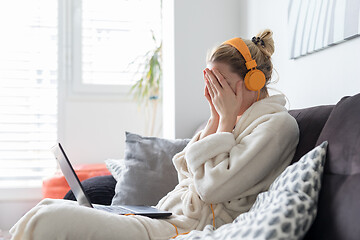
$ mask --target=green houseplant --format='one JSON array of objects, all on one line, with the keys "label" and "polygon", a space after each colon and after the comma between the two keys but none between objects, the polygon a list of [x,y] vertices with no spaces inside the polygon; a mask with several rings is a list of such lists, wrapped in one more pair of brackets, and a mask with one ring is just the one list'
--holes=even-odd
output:
[{"label": "green houseplant", "polygon": [[[152,37],[155,43],[155,48],[147,52],[141,59],[141,63],[139,68],[137,72],[141,73],[141,77],[137,80],[131,88],[130,91],[134,98],[138,103],[140,107],[144,107],[146,114],[146,120],[149,124],[147,126],[147,135],[153,135],[155,130],[155,126],[158,107],[159,104],[161,104],[161,94],[162,72],[162,41],[158,45],[155,37],[152,31]],[[137,59],[132,62],[133,64]]]}]

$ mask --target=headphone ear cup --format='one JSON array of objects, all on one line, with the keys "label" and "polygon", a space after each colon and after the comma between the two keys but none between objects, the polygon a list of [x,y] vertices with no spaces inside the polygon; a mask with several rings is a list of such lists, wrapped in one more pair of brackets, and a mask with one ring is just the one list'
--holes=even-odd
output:
[{"label": "headphone ear cup", "polygon": [[253,91],[258,91],[262,89],[265,86],[266,80],[265,76],[263,72],[257,69],[252,69],[254,70],[250,70],[245,76],[244,82],[247,89]]}]

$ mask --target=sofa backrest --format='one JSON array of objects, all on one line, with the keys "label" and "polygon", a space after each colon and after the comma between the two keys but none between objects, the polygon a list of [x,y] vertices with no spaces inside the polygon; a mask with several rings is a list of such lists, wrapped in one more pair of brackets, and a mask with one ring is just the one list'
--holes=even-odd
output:
[{"label": "sofa backrest", "polygon": [[325,124],[315,145],[318,145],[324,141],[328,141],[328,147],[321,189],[318,202],[318,211],[317,216],[312,226],[304,239],[342,239],[351,240],[360,239],[360,229],[359,225],[360,219],[360,93],[354,96],[343,98],[334,108]]},{"label": "sofa backrest", "polygon": [[308,108],[294,110],[290,110],[289,113],[291,115],[295,118],[298,124],[300,132],[300,136],[298,145],[294,156],[291,164],[298,161],[301,157],[314,148],[320,134],[330,114],[334,107],[334,105],[325,105],[323,106],[319,106]]}]

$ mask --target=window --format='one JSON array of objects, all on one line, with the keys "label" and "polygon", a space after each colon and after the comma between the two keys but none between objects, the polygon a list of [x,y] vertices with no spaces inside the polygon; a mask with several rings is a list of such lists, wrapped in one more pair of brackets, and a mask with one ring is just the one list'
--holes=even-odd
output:
[{"label": "window", "polygon": [[[161,0],[13,0],[0,2],[0,27],[2,34],[0,41],[0,188],[29,187],[40,186],[43,177],[54,173],[57,164],[49,149],[56,143],[58,134],[57,123],[58,118],[57,103],[59,86],[65,82],[76,92],[99,93],[113,93],[127,92],[137,75],[142,63],[139,59],[160,43],[153,40],[152,33],[156,36],[160,36]],[[70,88],[64,88],[67,92]]]},{"label": "window", "polygon": [[40,186],[42,177],[52,173],[57,165],[48,149],[56,142],[57,134],[57,23],[57,0],[13,0],[0,3],[0,27],[2,34],[0,41],[0,188]]},{"label": "window", "polygon": [[74,66],[78,66],[73,71],[75,91],[93,91],[97,92],[103,89],[108,92],[126,92],[129,88],[124,87],[134,83],[134,80],[140,78],[139,67],[141,67],[141,57],[160,43],[153,40],[152,31],[156,37],[160,35],[161,19],[161,12],[160,0],[104,0],[100,2],[97,0],[87,0],[81,1],[77,0],[72,3],[73,12],[76,13],[72,17],[73,21],[72,26],[74,28],[73,35]]}]

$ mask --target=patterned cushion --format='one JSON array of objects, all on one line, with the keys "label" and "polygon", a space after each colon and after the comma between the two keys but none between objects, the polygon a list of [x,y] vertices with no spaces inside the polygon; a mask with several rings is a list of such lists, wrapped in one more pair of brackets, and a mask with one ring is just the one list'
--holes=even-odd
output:
[{"label": "patterned cushion", "polygon": [[321,181],[325,160],[327,146],[327,142],[323,142],[301,158],[299,161],[286,168],[284,172],[276,178],[276,179],[266,192],[260,193],[251,209],[247,212],[240,215],[230,224],[226,224],[214,231],[209,224],[203,231],[192,231],[189,235],[180,236],[176,239],[270,239],[301,239],[310,227],[316,216],[318,196],[321,185]]}]

